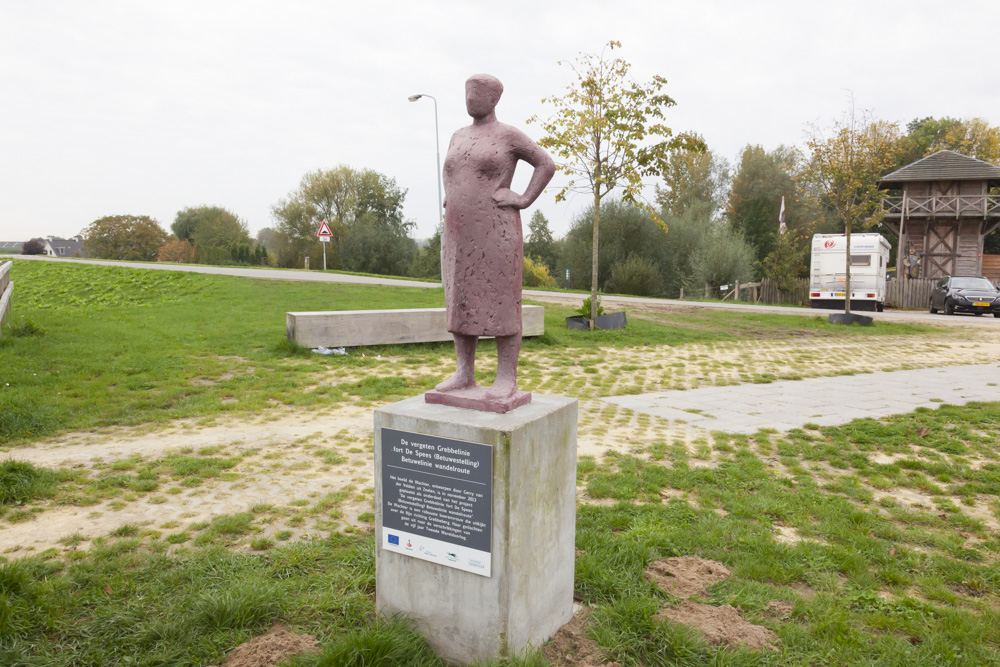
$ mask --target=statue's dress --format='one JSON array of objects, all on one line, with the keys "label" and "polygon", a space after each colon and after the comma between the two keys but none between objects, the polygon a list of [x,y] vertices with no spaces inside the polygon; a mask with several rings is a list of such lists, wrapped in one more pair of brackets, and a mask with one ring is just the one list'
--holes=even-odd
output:
[{"label": "statue's dress", "polygon": [[531,142],[512,126],[496,123],[488,128],[473,126],[462,128],[454,134],[446,156],[443,172],[446,196],[445,220],[442,241],[442,274],[447,306],[447,329],[452,333],[479,336],[521,335],[521,299],[523,255],[522,231],[519,210],[507,207],[498,207],[491,198],[499,188],[509,188],[519,156],[517,146]]}]

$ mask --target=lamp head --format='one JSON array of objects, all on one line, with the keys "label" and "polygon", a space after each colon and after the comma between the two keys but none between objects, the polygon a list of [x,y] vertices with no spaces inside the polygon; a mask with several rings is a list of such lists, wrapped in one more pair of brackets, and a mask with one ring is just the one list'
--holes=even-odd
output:
[{"label": "lamp head", "polygon": [[415,94],[417,95],[412,95],[408,98],[410,102],[414,102],[420,99],[424,95],[420,94]]}]

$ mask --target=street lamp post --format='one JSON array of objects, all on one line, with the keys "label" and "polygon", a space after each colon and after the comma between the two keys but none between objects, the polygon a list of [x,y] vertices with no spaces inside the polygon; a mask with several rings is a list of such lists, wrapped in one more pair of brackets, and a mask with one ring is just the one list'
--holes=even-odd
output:
[{"label": "street lamp post", "polygon": [[415,102],[424,97],[430,98],[434,102],[435,122],[435,129],[437,164],[437,175],[439,208],[439,224],[444,218],[442,198],[442,184],[441,182],[442,174],[440,158],[440,145],[438,125],[438,111],[436,98],[427,94],[415,94],[408,98],[410,102]]}]

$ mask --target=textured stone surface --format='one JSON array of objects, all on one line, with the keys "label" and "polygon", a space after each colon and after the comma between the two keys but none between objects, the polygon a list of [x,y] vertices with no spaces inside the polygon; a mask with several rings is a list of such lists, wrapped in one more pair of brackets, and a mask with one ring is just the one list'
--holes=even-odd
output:
[{"label": "textured stone surface", "polygon": [[[497,78],[480,73],[466,80],[466,106],[473,123],[453,133],[443,168],[445,216],[442,240],[442,277],[446,299],[448,330],[456,336],[457,373],[436,388],[441,393],[464,391],[463,404],[474,409],[502,411],[516,393],[516,369],[521,337],[521,292],[523,248],[520,210],[530,206],[556,172],[552,159],[520,130],[496,120],[495,109],[504,88]],[[484,335],[498,338],[498,370],[494,384],[486,390],[475,385],[474,370],[476,340]],[[518,161],[530,163],[535,169],[523,195],[510,190]]]},{"label": "textured stone surface", "polygon": [[[440,657],[465,664],[542,644],[573,616],[573,597],[577,400],[564,397],[537,395],[532,403],[502,415],[429,404],[418,396],[375,411],[376,531],[376,606],[386,616],[399,613],[411,618]],[[381,431],[383,427],[493,446],[492,576],[486,577],[382,549]]]}]

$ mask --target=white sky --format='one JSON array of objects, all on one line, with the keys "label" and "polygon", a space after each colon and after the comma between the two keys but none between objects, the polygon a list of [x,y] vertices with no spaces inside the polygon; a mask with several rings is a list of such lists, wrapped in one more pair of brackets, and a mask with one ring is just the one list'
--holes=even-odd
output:
[{"label": "white sky", "polygon": [[[677,105],[667,114],[669,127],[703,134],[709,146],[732,161],[746,143],[800,144],[807,122],[827,123],[845,110],[851,89],[859,106],[873,109],[878,117],[904,123],[923,116],[981,117],[1000,126],[1000,92],[994,59],[1000,4],[994,0],[789,2],[578,0],[572,2],[294,1],[131,0],[109,1],[0,0],[0,241],[22,241],[34,236],[77,234],[95,218],[115,214],[152,215],[168,230],[178,210],[188,206],[219,205],[246,219],[253,232],[272,223],[270,207],[295,188],[305,172],[343,164],[380,171],[408,190],[404,214],[418,224],[414,236],[430,236],[438,217],[433,104],[429,99],[408,103],[409,94],[426,93],[438,97],[442,158],[452,131],[469,122],[463,102],[464,79],[481,71],[500,77],[506,89],[497,117],[540,139],[538,125],[524,126],[532,114],[549,115],[540,98],[561,92],[571,80],[571,71],[556,64],[582,51],[598,53],[609,39],[618,39],[638,81],[662,74]],[[538,202],[559,237],[588,202],[583,195],[555,204],[559,174]],[[515,184],[526,185],[531,168],[523,164]]]}]

